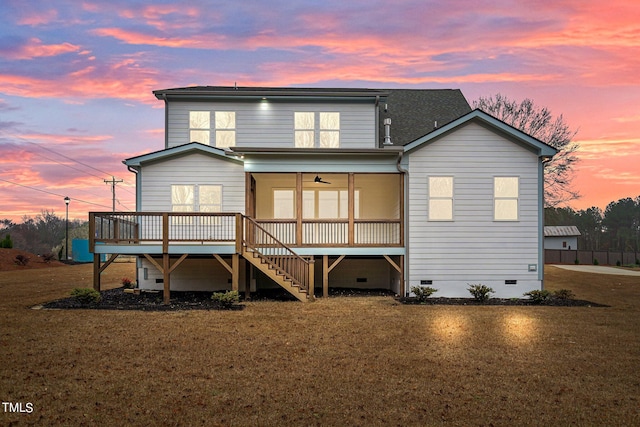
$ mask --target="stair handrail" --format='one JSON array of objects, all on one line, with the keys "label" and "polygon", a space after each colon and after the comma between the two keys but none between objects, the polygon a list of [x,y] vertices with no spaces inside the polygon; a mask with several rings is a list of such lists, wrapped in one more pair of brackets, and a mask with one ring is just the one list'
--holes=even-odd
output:
[{"label": "stair handrail", "polygon": [[[310,274],[309,265],[314,261],[305,259],[299,255],[289,247],[265,229],[252,218],[242,214],[245,224],[251,224],[251,227],[245,226],[242,238],[243,246],[257,254],[257,255],[280,273],[288,277],[296,285],[302,290],[309,292]],[[250,227],[258,231],[268,237],[271,242],[266,244],[255,243],[252,239],[247,239],[247,236],[255,237],[254,233],[249,232]],[[260,250],[260,245],[264,248],[270,246],[274,249],[270,255],[263,250]],[[278,253],[278,251],[284,251],[284,253]]]}]

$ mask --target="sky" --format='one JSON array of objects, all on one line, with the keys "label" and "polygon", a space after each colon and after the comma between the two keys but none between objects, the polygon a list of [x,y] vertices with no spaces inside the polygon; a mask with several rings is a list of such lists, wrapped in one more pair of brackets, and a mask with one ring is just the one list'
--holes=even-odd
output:
[{"label": "sky", "polygon": [[514,100],[530,99],[563,119],[577,134],[579,163],[575,166],[574,187],[583,197],[570,203],[574,209],[603,208],[611,201],[640,195],[640,2],[625,0],[529,0],[392,0],[333,0],[153,1],[113,0],[0,0],[0,216],[20,223],[24,215],[34,217],[46,209],[65,216],[64,196],[70,197],[69,218],[86,220],[89,211],[109,211],[112,207],[111,186],[104,180],[123,180],[116,185],[116,210],[135,211],[135,178],[122,163],[124,159],[164,148],[164,105],[151,94],[153,90],[196,85],[391,88],[431,89],[460,88],[469,102],[500,93]]}]

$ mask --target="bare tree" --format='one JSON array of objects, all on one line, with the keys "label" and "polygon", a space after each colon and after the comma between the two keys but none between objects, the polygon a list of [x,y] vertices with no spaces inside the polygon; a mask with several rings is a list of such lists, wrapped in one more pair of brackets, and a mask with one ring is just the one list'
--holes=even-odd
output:
[{"label": "bare tree", "polygon": [[555,118],[547,108],[537,107],[531,99],[526,99],[519,103],[511,100],[502,94],[488,97],[481,97],[473,102],[474,108],[480,109],[506,123],[559,150],[551,161],[545,163],[545,206],[557,206],[580,197],[579,192],[572,188],[573,167],[578,160],[576,152],[579,147],[573,140],[578,130],[573,130],[565,123],[562,115]]}]

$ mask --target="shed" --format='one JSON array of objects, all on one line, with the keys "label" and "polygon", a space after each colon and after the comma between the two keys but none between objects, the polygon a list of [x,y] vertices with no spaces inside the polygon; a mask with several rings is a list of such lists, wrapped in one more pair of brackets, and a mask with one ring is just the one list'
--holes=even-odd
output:
[{"label": "shed", "polygon": [[578,238],[581,234],[576,226],[544,226],[544,249],[569,250],[578,250]]}]

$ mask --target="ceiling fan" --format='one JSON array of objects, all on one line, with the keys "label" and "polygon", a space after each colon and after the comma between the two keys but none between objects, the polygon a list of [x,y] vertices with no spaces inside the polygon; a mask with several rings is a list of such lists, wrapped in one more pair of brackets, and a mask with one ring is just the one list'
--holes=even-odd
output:
[{"label": "ceiling fan", "polygon": [[318,175],[316,175],[314,179],[314,182],[317,183],[328,184],[332,184],[329,182],[325,181]]}]

